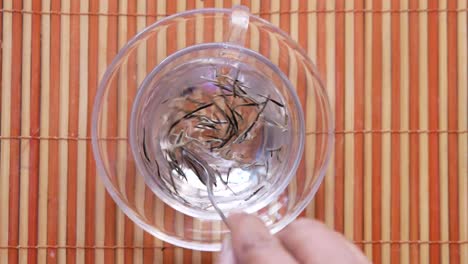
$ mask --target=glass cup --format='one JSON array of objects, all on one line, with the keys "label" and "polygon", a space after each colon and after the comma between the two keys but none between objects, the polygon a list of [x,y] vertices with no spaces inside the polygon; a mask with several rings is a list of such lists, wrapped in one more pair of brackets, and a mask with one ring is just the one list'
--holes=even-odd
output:
[{"label": "glass cup", "polygon": [[[333,140],[333,123],[326,93],[315,67],[302,49],[286,34],[265,20],[249,14],[244,7],[231,9],[202,9],[185,12],[164,18],[140,32],[121,49],[103,76],[95,100],[92,124],[92,142],[98,171],[109,193],[126,215],[151,234],[174,245],[198,250],[219,251],[222,236],[229,231],[208,199],[207,185],[200,177],[187,170],[176,178],[172,176],[175,170],[167,151],[169,145],[195,129],[184,127],[173,133],[175,125],[195,116],[186,109],[197,107],[187,99],[209,100],[197,103],[215,102],[202,111],[221,111],[210,109],[217,105],[213,98],[223,96],[213,81],[223,76],[242,83],[245,91],[237,92],[253,95],[247,99],[258,103],[263,112],[257,116],[252,110],[239,111],[239,121],[254,116],[245,127],[246,136],[232,145],[220,147],[215,154],[203,148],[205,141],[198,144],[193,138],[184,150],[191,155],[203,156],[208,163],[219,175],[217,185],[212,187],[217,206],[225,213],[235,210],[254,214],[261,218],[274,234],[295,219],[311,200],[323,179]],[[233,165],[233,153],[241,153],[242,159]],[[227,121],[220,120],[218,128],[223,129]]]}]

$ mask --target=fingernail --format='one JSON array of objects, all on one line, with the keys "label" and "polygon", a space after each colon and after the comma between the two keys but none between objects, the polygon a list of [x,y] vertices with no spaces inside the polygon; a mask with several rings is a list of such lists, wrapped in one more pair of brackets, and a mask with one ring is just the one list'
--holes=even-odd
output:
[{"label": "fingernail", "polygon": [[231,237],[228,233],[224,238],[223,240],[222,247],[220,254],[219,254],[217,263],[220,264],[233,264],[237,263],[235,261],[234,253],[232,248]]}]

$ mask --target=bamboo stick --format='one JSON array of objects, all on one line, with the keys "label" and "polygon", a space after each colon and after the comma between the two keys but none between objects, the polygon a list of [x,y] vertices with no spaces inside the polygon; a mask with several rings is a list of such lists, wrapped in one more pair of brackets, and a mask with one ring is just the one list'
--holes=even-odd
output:
[{"label": "bamboo stick", "polygon": [[[45,15],[42,19],[42,27],[41,60],[41,122],[41,128],[40,132],[41,136],[45,136],[49,135],[50,91],[50,17]],[[39,177],[42,181],[39,181],[39,215],[38,226],[41,227],[38,231],[38,244],[47,244],[47,213],[48,175],[49,146],[49,142],[40,142],[40,168]],[[44,249],[38,251],[38,262],[43,264],[46,260],[46,250]],[[44,0],[42,3],[42,10],[47,12],[50,5],[50,0]]]},{"label": "bamboo stick", "polygon": [[[95,212],[95,216],[93,220],[95,227],[95,231],[94,233],[96,245],[105,245],[106,211],[106,198],[107,194],[104,188],[103,183],[99,177],[96,177],[95,182],[96,180]],[[108,19],[105,17],[99,17],[98,24],[98,64],[97,70],[98,74],[98,85],[106,69],[108,63],[107,58],[108,43],[109,41],[107,32],[109,27]],[[102,111],[103,111],[102,118],[102,125],[99,130],[99,134],[106,135],[112,130],[112,126],[109,121],[112,120],[113,113],[110,112],[112,107],[112,92],[107,95],[109,99],[103,102]],[[95,263],[104,263],[104,250],[100,249],[94,251],[94,259]],[[99,7],[100,12],[105,13],[109,11],[109,1],[102,1]],[[101,147],[105,149],[110,149],[112,142],[100,142]]]},{"label": "bamboo stick", "polygon": [[[370,162],[372,155],[372,136],[368,134],[364,136],[364,240],[372,240],[372,200],[371,196],[372,192],[372,162]],[[365,61],[365,72],[372,72],[372,57],[373,55],[372,50],[373,18],[372,13],[366,13],[364,20],[366,21],[365,26],[365,33],[364,37],[365,41],[364,45],[365,55],[364,53]],[[371,113],[372,103],[371,97],[372,85],[372,79],[370,74],[366,74],[364,82],[364,92],[365,96],[364,105],[365,103],[364,112],[364,125],[365,129],[371,129],[372,125],[372,118]],[[364,249],[367,256],[371,261],[373,260],[372,249],[371,245],[365,245]],[[364,7],[366,8],[372,9],[372,0],[366,0]]]},{"label": "bamboo stick", "polygon": [[[38,135],[40,130],[41,122],[40,115],[41,105],[41,54],[41,17],[37,15],[32,16],[31,35],[31,70],[30,117],[30,135]],[[38,217],[39,193],[39,165],[40,161],[39,150],[40,141],[30,141],[30,150],[31,154],[30,158],[29,181],[30,188],[28,192],[29,205],[28,220],[28,246],[38,244],[38,225],[39,221]],[[28,250],[28,262],[32,262],[37,260],[37,250]],[[41,1],[32,1],[32,9],[35,11],[41,11]]]},{"label": "bamboo stick", "polygon": [[[382,129],[387,130],[391,130],[391,124],[392,116],[396,109],[391,108],[393,100],[392,95],[391,57],[391,53],[392,49],[391,44],[391,13],[384,13],[382,16],[382,72],[382,110],[381,121]],[[382,228],[381,235],[381,240],[390,240],[391,232],[391,189],[392,185],[391,176],[391,154],[393,150],[393,143],[389,134],[382,135],[381,172],[382,179],[381,208],[381,224]],[[382,263],[386,264],[390,263],[390,245],[382,245]],[[387,10],[391,9],[391,1],[382,1],[382,9]]]},{"label": "bamboo stick", "polygon": [[[80,78],[80,45],[75,44],[80,42],[80,18],[75,16],[70,18],[70,25],[68,30],[70,31],[70,41],[67,43],[70,55],[69,64],[69,83],[65,84],[69,89],[69,113],[68,118],[69,122],[66,131],[66,135],[73,134],[78,135],[79,110],[80,90],[79,92]],[[77,176],[78,142],[68,142],[68,152],[66,156],[68,164],[68,170],[65,174],[68,178],[67,182],[66,213],[66,245],[77,245],[77,183],[78,181]],[[76,250],[72,249],[66,249],[66,261],[72,264],[76,263]],[[72,2],[70,8],[72,12],[80,12],[80,2]]]},{"label": "bamboo stick", "polygon": [[[424,110],[428,112],[428,127],[438,129],[440,125],[438,118],[440,114],[438,106],[440,97],[439,90],[439,44],[438,40],[439,36],[438,19],[438,13],[429,13],[427,18],[428,36],[428,42],[427,46],[428,52],[428,109]],[[428,189],[425,191],[429,193],[428,198],[429,236],[429,240],[440,240],[440,233],[441,229],[440,222],[440,205],[441,201],[440,196],[440,161],[439,157],[440,141],[438,135],[428,135]],[[432,263],[440,263],[440,245],[429,245],[429,256]],[[438,8],[438,2],[429,2],[428,8]]]},{"label": "bamboo stick", "polygon": [[[321,75],[322,81],[325,85],[324,89],[327,89],[326,76],[327,67],[326,64],[326,46],[327,48],[325,30],[318,30],[321,28],[325,28],[326,24],[325,18],[325,13],[323,12],[318,14],[317,15],[317,67],[318,71]],[[314,200],[315,206],[314,214],[317,219],[323,221],[325,220],[325,185],[326,180],[323,180]],[[324,12],[326,7],[324,1],[317,1],[316,9]],[[322,130],[321,122],[317,122],[317,130]],[[314,166],[317,166],[318,162],[314,162]],[[333,124],[327,124],[331,126]]]},{"label": "bamboo stick", "polygon": [[[21,65],[22,63],[21,90],[21,135],[28,135],[30,132],[31,121],[30,123],[31,93],[31,23],[32,15],[25,15],[23,18],[23,26],[22,30],[23,36]],[[20,144],[21,153],[20,164],[21,162],[20,173],[20,191],[18,195],[20,200],[19,209],[19,235],[18,244],[26,245],[28,242],[28,220],[29,198],[28,200],[30,184],[29,178],[30,156],[30,151],[31,145],[29,140],[22,140]],[[18,263],[27,263],[28,258],[28,254],[27,250],[19,250]],[[25,8],[31,9],[32,6],[31,1],[28,0],[23,3]]]},{"label": "bamboo stick", "polygon": [[[356,78],[354,67],[356,57],[354,53],[355,49],[355,41],[354,37],[355,31],[355,18],[354,14],[345,14],[345,33],[344,37],[345,51],[345,58],[344,62],[345,74],[344,78],[345,82],[344,101],[344,129],[354,129],[355,117],[355,76]],[[344,148],[345,152],[344,157],[344,170],[345,174],[344,183],[344,234],[349,239],[354,239],[354,224],[356,203],[354,199],[355,195],[355,161],[355,146],[354,135],[344,135]],[[345,1],[344,9],[354,8],[356,3],[349,1]]]},{"label": "bamboo stick", "polygon": [[[401,129],[409,129],[409,44],[409,25],[408,14],[401,14],[400,19],[400,30],[401,62],[400,66],[401,82],[401,90],[400,99],[401,103],[400,118],[401,119],[400,124]],[[400,180],[401,185],[400,204],[400,219],[401,227],[400,238],[408,240],[410,232],[410,202],[409,189],[410,191],[409,168],[410,159],[409,152],[409,135],[400,135],[401,143],[400,155],[401,159],[400,172],[401,173]],[[405,264],[409,263],[410,250],[408,245],[402,245],[401,250],[400,259],[401,263]],[[401,0],[400,9],[408,8],[408,0]]]},{"label": "bamboo stick", "polygon": [[[458,75],[459,76],[458,81],[459,92],[458,97],[458,129],[467,129],[468,127],[467,107],[468,101],[468,49],[468,41],[466,37],[468,34],[468,17],[467,12],[458,14]],[[460,240],[468,240],[468,176],[467,178],[468,172],[467,156],[468,150],[468,135],[459,135],[459,146],[458,153],[460,161],[459,162],[459,182],[458,186],[459,200],[459,220],[460,226],[459,230],[460,234]],[[468,245],[460,245],[460,263],[464,263],[468,262]],[[457,7],[466,9],[468,6],[468,0],[460,0]]]},{"label": "bamboo stick", "polygon": [[[330,102],[330,107],[334,113],[335,106],[335,13],[327,13],[325,16],[325,38],[326,48],[325,52],[326,56],[326,72],[324,75],[326,87]],[[327,170],[324,183],[325,183],[325,222],[330,228],[334,228],[334,211],[335,183],[334,174],[335,154],[333,150],[330,155],[329,166]],[[325,10],[333,10],[335,6],[335,0],[331,1],[327,1],[325,5]]]},{"label": "bamboo stick", "polygon": [[[400,29],[401,21],[399,13],[391,13],[391,59],[391,107],[392,111],[391,118],[391,130],[399,130],[401,126],[402,107],[401,96],[402,92],[401,85],[401,75],[400,68],[402,63],[401,56],[401,50]],[[401,150],[402,152],[400,135],[391,135],[391,148],[390,175],[391,179],[389,184],[391,190],[390,205],[390,219],[389,226],[390,230],[389,239],[394,240],[400,239],[401,227],[401,211],[400,206],[401,202],[400,198],[401,188]],[[400,261],[400,255],[401,246],[396,244],[394,245],[390,245],[389,261],[394,262]],[[401,7],[399,1],[393,1],[391,6],[392,10],[397,10]]]},{"label": "bamboo stick", "polygon": [[[428,113],[428,62],[428,49],[427,45],[428,41],[428,36],[427,13],[421,13],[419,16],[419,72],[419,106],[418,110],[419,116],[419,129],[428,129],[429,118]],[[429,240],[429,197],[428,193],[429,187],[429,170],[428,166],[429,160],[429,139],[427,135],[420,135],[419,140],[419,194],[419,239],[424,240]],[[427,245],[421,245],[419,250],[421,263],[429,263],[429,249]],[[427,1],[419,0],[419,8],[427,8]]]},{"label": "bamboo stick", "polygon": [[[301,25],[306,24],[307,26],[307,35],[303,34],[300,34],[304,36],[301,46],[306,49],[308,56],[316,66],[317,60],[317,14],[308,14],[299,22]],[[308,75],[307,74],[306,79],[307,94],[305,106],[305,110],[306,114],[305,118],[306,122],[306,131],[316,131],[317,122],[316,105],[314,100],[318,100],[314,90],[317,84],[312,80],[312,76]],[[309,137],[306,137],[306,145],[304,155],[306,162],[305,174],[310,178],[316,168],[316,157],[315,153],[318,151],[317,140],[317,136],[313,136]],[[307,207],[305,211],[305,216],[309,218],[315,218],[316,199],[314,198]],[[312,9],[316,9],[317,5],[317,1],[315,0],[310,1],[301,1],[302,4],[300,8],[301,11],[306,11]]]},{"label": "bamboo stick", "polygon": [[[161,38],[157,40],[157,63],[161,62],[166,56],[167,52],[167,47],[165,37],[167,37],[166,32],[161,32]],[[161,201],[157,198],[156,207],[156,224],[160,226],[164,225],[164,220],[166,216],[165,213],[165,209],[166,205]],[[156,258],[157,263],[163,263],[163,261],[167,261],[165,259],[165,253],[158,250],[155,252]],[[158,1],[157,6],[157,11],[166,10],[166,1]],[[166,244],[156,238],[156,245],[162,246]],[[204,3],[196,3],[201,5]],[[199,39],[202,41],[202,38]]]},{"label": "bamboo stick", "polygon": [[[69,117],[69,97],[70,91],[69,87],[70,81],[70,74],[69,70],[70,64],[70,17],[60,16],[60,23],[60,80],[56,80],[56,82],[60,81],[59,112],[59,121],[58,134],[65,137],[68,133]],[[59,177],[58,182],[58,231],[57,244],[65,244],[67,235],[67,205],[68,189],[67,189],[69,177],[63,176],[67,174],[69,165],[67,155],[69,151],[68,142],[64,141],[65,142],[59,142],[58,151],[58,172],[62,177]],[[60,249],[57,252],[57,262],[60,263],[66,262],[66,250]],[[70,1],[61,1],[61,12],[70,12]]]},{"label": "bamboo stick", "polygon": [[[362,13],[354,15],[354,71],[354,122],[353,127],[355,130],[364,129],[365,119],[365,103],[364,70],[365,66],[364,47],[364,36],[365,32],[364,21],[364,16]],[[364,187],[364,135],[355,134],[354,137],[354,147],[355,151],[354,160],[354,216],[353,239],[358,241],[364,239]],[[364,0],[356,0],[354,3],[354,9],[361,10],[364,8]],[[358,245],[362,251],[364,249],[363,245]]]},{"label": "bamboo stick", "polygon": [[[11,88],[12,82],[11,78],[12,68],[12,34],[13,30],[12,21],[12,14],[3,14],[3,21],[2,52],[2,88],[1,97],[2,101],[1,122],[1,135],[10,135],[11,113],[10,115],[11,103]],[[9,187],[10,181],[9,177],[10,173],[10,151],[11,145],[10,141],[2,141],[0,144],[0,231],[0,244],[5,245],[9,244],[8,238],[9,232]],[[8,263],[8,250],[4,249],[0,251],[0,262]],[[4,8],[12,8],[12,2],[6,2],[2,4]]]},{"label": "bamboo stick", "polygon": [[[448,78],[447,73],[448,69],[447,60],[447,14],[440,14],[438,24],[439,36],[438,41],[439,53],[438,64],[439,81],[438,85],[439,99],[439,105],[438,109],[439,113],[438,120],[440,129],[448,129],[447,114],[447,107]],[[440,164],[440,186],[439,190],[440,194],[440,207],[438,208],[440,211],[440,240],[449,240],[449,222],[448,218],[449,214],[448,209],[448,161],[447,157],[448,147],[448,135],[439,135],[439,142],[440,146],[438,155],[438,159]],[[449,245],[441,245],[441,263],[449,263]],[[439,8],[446,8],[448,4],[446,0],[439,1]]]},{"label": "bamboo stick", "polygon": [[[86,66],[88,70],[87,106],[87,118],[86,130],[87,136],[91,137],[91,118],[95,94],[96,94],[97,86],[100,77],[98,74],[98,61],[99,36],[101,31],[99,29],[100,22],[98,17],[89,17],[88,32],[88,57]],[[94,245],[96,241],[95,231],[96,229],[95,223],[96,219],[96,199],[97,181],[95,163],[92,151],[91,144],[86,144],[86,189],[85,206],[85,245],[90,246]],[[95,251],[86,248],[84,262],[93,264],[95,261]],[[98,1],[90,1],[88,9],[91,12],[99,12],[100,8]]]},{"label": "bamboo stick", "polygon": [[[345,26],[344,13],[340,12],[335,14],[335,32],[334,37],[335,51],[335,71],[335,85],[334,89],[335,93],[334,113],[335,117],[335,129],[343,130],[345,123],[344,117],[345,113],[345,100],[344,96],[345,90],[345,37]],[[344,161],[345,151],[344,135],[335,135],[334,156],[334,186],[334,229],[340,233],[344,232],[344,194],[345,168]],[[344,0],[335,0],[335,10],[340,11],[345,9]]]},{"label": "bamboo stick", "polygon": [[[88,65],[88,58],[89,30],[88,26],[89,19],[86,17],[80,17],[80,41],[79,43],[81,55],[79,59],[79,77],[80,81],[79,86],[79,95],[78,136],[87,136],[87,119],[88,97],[88,73],[87,69]],[[85,246],[85,233],[86,229],[85,225],[86,203],[86,177],[85,177],[87,169],[86,161],[87,149],[86,142],[78,142],[77,149],[78,154],[76,164],[77,185],[76,190],[76,246]],[[85,251],[79,248],[76,253],[76,263],[80,264],[84,263]],[[80,12],[87,12],[89,8],[89,4],[86,2],[80,3]]]}]

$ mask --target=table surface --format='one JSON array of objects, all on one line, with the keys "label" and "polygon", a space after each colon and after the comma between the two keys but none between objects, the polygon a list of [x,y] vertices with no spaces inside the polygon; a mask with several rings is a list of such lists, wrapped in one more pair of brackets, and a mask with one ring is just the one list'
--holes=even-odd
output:
[{"label": "table surface", "polygon": [[[113,203],[95,173],[84,173],[95,170],[90,143],[90,114],[97,82],[106,66],[106,57],[117,50],[99,37],[107,32],[110,25],[117,25],[119,48],[136,31],[164,16],[189,9],[208,7],[230,7],[241,2],[249,6],[252,12],[270,21],[287,32],[308,52],[324,79],[335,117],[335,145],[327,175],[316,197],[302,215],[321,220],[353,241],[376,263],[468,263],[468,93],[467,24],[468,0],[413,1],[409,0],[349,0],[235,1],[192,0],[182,1],[112,0],[107,1],[20,0],[16,1],[0,1],[1,72],[0,107],[0,263],[208,263],[214,259],[213,254],[186,250],[162,243],[132,223]],[[98,218],[96,212],[103,210],[108,215],[115,215],[114,230],[105,229],[107,217]],[[88,69],[92,54],[98,55],[98,74]]]}]

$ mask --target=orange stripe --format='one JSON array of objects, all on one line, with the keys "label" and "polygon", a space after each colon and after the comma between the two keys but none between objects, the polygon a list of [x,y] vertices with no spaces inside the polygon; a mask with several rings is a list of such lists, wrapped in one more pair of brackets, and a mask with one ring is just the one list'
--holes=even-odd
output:
[{"label": "orange stripe", "polygon": [[[457,70],[457,13],[449,13],[447,16],[447,29],[448,41],[447,45],[448,51],[448,59],[447,63],[448,69],[448,129],[454,128],[458,130],[458,118],[457,114],[458,110],[457,81],[458,77]],[[448,135],[448,166],[449,188],[448,192],[449,196],[449,238],[459,240],[459,220],[458,181],[458,157],[458,139],[457,135]],[[457,245],[450,245],[450,264],[456,264],[460,263],[460,247]],[[456,1],[448,1],[448,8],[456,8],[457,4]]]},{"label": "orange stripe", "polygon": [[[321,12],[317,14],[317,30],[318,34],[317,39],[317,67],[320,75],[325,79],[326,73],[326,48],[327,50],[326,41],[326,35],[324,29],[326,25],[326,20],[325,12]],[[318,220],[325,221],[325,184],[323,183],[320,187],[316,195],[315,200],[316,205],[315,208],[315,215]],[[317,1],[317,11],[325,11],[326,6],[324,1]],[[317,120],[317,130],[319,131],[323,129],[321,120]],[[322,141],[318,138],[317,143]],[[317,166],[318,162],[315,166]],[[319,109],[316,110],[319,111]]]},{"label": "orange stripe", "polygon": [[[134,204],[135,198],[135,181],[136,169],[133,161],[127,160],[126,172],[125,187],[126,196],[130,204]],[[124,228],[124,244],[128,245],[132,245],[134,241],[134,223],[125,215]],[[127,41],[136,34],[136,16],[130,16],[127,20]],[[127,72],[127,76],[136,76],[136,55],[132,55],[128,57]],[[134,78],[127,78],[127,94],[128,98],[135,98],[136,89],[137,89]],[[128,247],[124,252],[124,263],[132,263],[133,261],[134,250]],[[127,4],[127,12],[130,14],[136,14],[136,0],[129,0]],[[130,117],[131,107],[128,107],[127,117]]]},{"label": "orange stripe", "polygon": [[[51,51],[50,56],[50,123],[49,133],[53,134],[59,134],[59,114],[58,107],[60,103],[59,93],[60,73],[60,15],[51,15],[51,26],[50,30],[51,34],[50,47]],[[59,192],[58,187],[59,176],[57,160],[58,160],[58,142],[49,142],[49,159],[48,192],[47,223],[47,240],[49,245],[57,245],[58,225],[58,196]],[[47,263],[56,263],[56,249],[47,249]],[[51,11],[60,11],[60,0],[51,0]]]},{"label": "orange stripe", "polygon": [[[354,20],[355,25],[354,28],[354,51],[355,55],[354,64],[355,82],[354,87],[355,91],[354,102],[355,111],[354,130],[364,130],[364,105],[364,62],[364,13],[360,13],[355,15]],[[364,239],[364,212],[363,208],[364,204],[364,199],[363,195],[364,187],[364,134],[357,134],[354,136],[355,158],[355,182],[354,200],[355,205],[354,212],[354,239],[360,241]],[[354,5],[354,9],[359,10],[364,8],[364,0],[355,0]],[[364,245],[358,245],[362,251]]]},{"label": "orange stripe", "polygon": [[[373,40],[372,55],[372,129],[382,129],[382,124],[381,120],[382,116],[382,110],[381,106],[382,96],[382,38],[381,34],[382,24],[382,17],[380,13],[373,14],[373,21],[372,36]],[[372,215],[372,240],[381,240],[381,189],[381,163],[382,136],[379,134],[373,134],[372,137]],[[373,245],[373,260],[376,264],[381,262],[381,245]],[[382,1],[373,1],[373,10],[382,10]]]},{"label": "orange stripe", "polygon": [[[0,12],[0,40],[2,44],[3,42],[3,12]],[[4,71],[2,71],[3,60],[3,49],[0,49],[0,60],[2,63],[0,63],[0,73]],[[2,89],[0,89],[0,110],[2,106]],[[4,85],[2,80],[3,74],[0,74],[0,86]],[[3,1],[0,1],[0,7],[3,11]]]},{"label": "orange stripe", "polygon": [[[195,23],[186,23],[186,43],[185,43],[187,47],[195,44]],[[193,236],[193,218],[191,217],[184,217],[184,235],[189,236]],[[192,250],[187,249],[183,249],[183,262],[186,263],[192,263]],[[188,10],[195,9],[196,5],[195,0],[188,0],[187,2],[186,9]],[[233,5],[232,4],[231,0],[224,2],[224,7],[230,7]]]},{"label": "orange stripe", "polygon": [[[280,8],[280,28],[287,33],[290,33],[290,14],[284,12],[290,10],[290,5],[291,5],[290,1],[281,1]],[[288,71],[288,67],[285,66],[287,65],[283,65],[283,67],[286,67],[282,70],[286,72],[287,75]],[[281,62],[281,54],[280,56],[280,64]],[[286,56],[289,54],[285,53]],[[281,45],[280,43],[280,47],[281,49]],[[281,69],[281,64],[280,67]]]},{"label": "orange stripe", "polygon": [[[184,217],[184,235],[189,237],[193,237],[193,218],[191,217]],[[188,249],[184,249],[183,252],[183,263],[192,263],[192,250]]]},{"label": "orange stripe", "polygon": [[[154,237],[149,233],[148,232],[144,232],[143,237],[143,262],[146,263],[153,263],[154,254],[154,250],[150,247],[154,246],[153,241],[154,241]],[[148,217],[148,221],[152,223],[154,222],[154,213],[155,205],[154,201],[155,201],[154,193],[149,188],[145,187],[144,210],[144,214]]]},{"label": "orange stripe", "polygon": [[[285,44],[278,40],[278,44],[279,54],[278,59],[279,67],[284,74],[291,80],[290,71],[290,62],[289,58],[288,49]],[[290,18],[290,14],[281,11],[290,10],[291,6],[290,1],[280,1],[280,10],[281,14],[279,20],[279,27],[289,35],[290,31],[290,25],[291,23]],[[299,174],[299,168],[295,175]],[[293,83],[296,80],[292,80]],[[300,163],[303,163],[302,159]],[[301,193],[298,190],[297,193]],[[295,87],[298,88],[300,87]]]},{"label": "orange stripe", "polygon": [[[270,40],[268,34],[265,32],[261,32],[259,37],[260,41],[259,50],[260,53],[268,58],[270,55]],[[261,13],[266,13],[267,11],[271,9],[271,5],[270,0],[265,0],[260,2],[260,11]],[[268,20],[270,20],[271,15],[267,14],[261,14],[261,18]]]},{"label": "orange stripe", "polygon": [[[439,97],[438,90],[439,81],[438,72],[439,63],[438,58],[439,53],[438,40],[438,13],[428,13],[428,80],[429,98],[428,107],[429,129],[438,129],[439,127],[438,121],[439,121],[438,115],[439,105],[438,101]],[[440,240],[440,190],[439,186],[440,182],[439,177],[439,135],[429,134],[429,158],[428,162],[429,170],[429,195],[429,226],[430,230],[429,235],[430,240]],[[430,255],[431,263],[440,263],[440,245],[430,245],[429,249]],[[429,1],[428,6],[430,8],[437,8],[438,4],[437,1]]]},{"label": "orange stripe", "polygon": [[[206,42],[213,42],[214,40],[214,26],[206,26],[209,25],[214,25],[214,19],[206,19],[204,23],[203,40]],[[202,264],[203,263],[210,263],[213,261],[213,257],[212,253],[208,252],[202,252],[201,257]],[[216,6],[215,5],[215,1],[213,0],[204,0],[203,3],[205,8],[212,7]],[[212,229],[212,225],[209,223],[207,223],[206,226],[207,229],[210,230]],[[247,33],[246,42],[246,43],[250,43],[249,33],[248,35]],[[242,4],[247,5],[250,9],[250,5],[247,3],[242,2]],[[170,261],[167,263],[171,263]]]},{"label": "orange stripe", "polygon": [[[409,109],[410,113],[409,120],[410,124],[409,125],[410,129],[419,129],[419,116],[418,112],[419,106],[419,72],[418,68],[419,58],[418,52],[419,48],[419,21],[417,13],[409,13],[409,23],[410,27],[409,32],[409,68],[410,72],[409,77],[410,97]],[[419,139],[418,135],[410,135],[410,170],[409,174],[410,178],[410,239],[415,240],[419,239],[419,172]],[[419,245],[410,245],[410,263],[419,263]],[[418,0],[411,0],[409,3],[409,8],[414,10],[418,8]]]},{"label": "orange stripe", "polygon": [[[86,145],[86,203],[85,216],[86,214],[85,223],[85,245],[90,246],[94,245],[95,237],[95,210],[96,172],[95,163],[90,142]],[[91,117],[98,80],[98,72],[97,68],[98,62],[98,56],[97,52],[98,48],[98,17],[89,17],[89,23],[88,66],[88,110],[87,134],[90,138],[91,134]],[[94,264],[94,250],[89,249],[85,249],[85,263]],[[90,1],[89,6],[90,12],[99,12],[99,1]]]},{"label": "orange stripe", "polygon": [[[250,2],[252,1],[246,0],[241,0],[241,5],[247,6],[249,9],[251,13],[252,9],[251,4]],[[245,39],[245,45],[250,48],[250,44],[251,34],[250,32],[247,32]]]},{"label": "orange stripe", "polygon": [[[203,40],[206,42],[210,42],[214,41],[214,26],[213,28],[214,23],[214,19],[206,19],[204,25]],[[201,255],[201,263],[209,263],[213,262],[212,253],[208,252],[202,252]],[[212,7],[216,6],[215,5],[215,1],[213,0],[204,0],[203,3],[205,8]],[[207,223],[208,224],[204,224],[204,228],[208,229],[209,231],[212,227],[211,224]],[[167,262],[170,263],[172,262]]]},{"label": "orange stripe", "polygon": [[[104,245],[114,245],[116,241],[116,236],[115,232],[116,228],[116,207],[115,203],[108,193],[106,191],[105,200],[105,224]],[[110,87],[110,91],[107,96],[108,106],[108,122],[106,136],[117,136],[118,129],[117,104],[118,99],[117,96],[118,91],[116,87],[117,83],[113,82]],[[118,47],[117,40],[118,30],[117,25],[118,21],[118,17],[109,17],[107,27],[107,64],[110,64],[117,52]],[[117,160],[117,142],[113,141],[111,142],[107,142],[107,151],[110,160]],[[104,259],[105,263],[115,263],[115,252],[112,250],[104,250]],[[108,12],[118,12],[118,0],[114,0],[108,2]]]},{"label": "orange stripe", "polygon": [[[344,87],[345,57],[344,50],[345,28],[344,13],[340,12],[335,15],[335,72],[336,70],[335,79],[335,128],[338,130],[344,130]],[[334,209],[335,215],[335,229],[339,232],[344,232],[344,209],[343,205],[344,193],[344,136],[338,133],[335,137],[335,205]],[[337,0],[335,3],[335,8],[337,11],[344,10],[344,0]]]},{"label": "orange stripe", "polygon": [[[156,208],[155,203],[156,198],[154,194],[149,188],[145,188],[145,213],[148,217],[150,222],[154,224],[155,220],[154,217]],[[151,37],[147,42],[147,49],[146,53],[147,57],[147,73],[150,73],[156,64],[156,50],[157,52],[156,39]],[[151,248],[144,248],[143,251],[143,263],[154,263],[154,250]],[[146,12],[149,14],[157,14],[157,3],[151,0],[147,0],[146,5]],[[154,246],[154,238],[150,233],[145,232],[143,236],[143,245],[146,247],[150,247]],[[148,16],[146,20],[147,26],[153,24],[157,18]]]},{"label": "orange stripe", "polygon": [[[302,67],[302,62],[296,60],[297,68],[297,84],[296,91],[300,101],[304,115],[304,120],[307,120],[306,102],[307,98],[307,81],[305,73]],[[302,195],[304,192],[306,177],[306,162],[307,162],[305,153],[304,153],[301,160],[297,170],[298,195]],[[298,25],[302,25],[305,32],[308,32],[307,15],[306,13],[299,13],[298,18]],[[298,39],[298,43],[302,48],[307,49],[307,34],[299,34]],[[307,11],[307,0],[299,0],[299,10],[303,11]],[[305,217],[306,210],[303,210],[300,215],[301,217]]]},{"label": "orange stripe", "polygon": [[[78,120],[79,92],[80,74],[79,70],[80,50],[79,42],[80,38],[80,19],[77,15],[70,18],[70,29],[71,33],[70,40],[70,63],[68,66],[70,71],[69,90],[69,121],[68,134],[78,134]],[[77,147],[78,142],[68,142],[68,160],[67,203],[67,216],[66,241],[67,245],[76,245],[76,217],[77,195],[77,156],[78,152]],[[76,249],[67,249],[67,263],[75,264],[76,258]],[[73,1],[71,4],[71,12],[78,12],[80,9],[80,5],[79,1]]]},{"label": "orange stripe", "polygon": [[[166,57],[173,53],[177,51],[177,35],[176,28],[172,27],[167,29],[167,48]],[[165,205],[164,216],[164,226],[167,227],[169,232],[175,233],[175,215],[177,212],[169,206]],[[174,263],[175,259],[175,251],[164,251],[163,253],[164,259],[164,263]],[[176,13],[177,9],[177,5],[176,1],[168,1],[167,3],[166,10],[167,14],[172,14]],[[163,243],[167,246],[171,244]]]},{"label": "orange stripe", "polygon": [[[40,85],[41,81],[40,69],[41,65],[41,41],[40,37],[41,33],[41,19],[40,15],[33,15],[32,19],[31,54],[31,92],[30,96],[31,100],[31,114],[30,135],[38,135],[40,128],[40,99],[41,89]],[[36,245],[38,241],[38,198],[39,176],[39,140],[30,140],[30,157],[29,180],[30,184],[29,195],[29,210],[28,214],[29,218],[28,225],[28,246]],[[37,250],[28,250],[28,263],[32,264],[37,262]],[[41,10],[41,1],[32,1],[32,10]]]},{"label": "orange stripe", "polygon": [[[11,116],[10,133],[13,134],[20,133],[21,129],[21,91],[22,71],[21,67],[22,55],[22,16],[19,14],[13,14],[12,23],[12,32],[16,32],[12,37],[12,48],[11,83]],[[17,245],[19,241],[19,182],[21,161],[20,160],[20,141],[10,142],[10,158],[9,203],[9,224],[8,245]],[[9,263],[17,263],[18,259],[18,250],[9,250],[8,255]],[[13,8],[22,8],[22,1],[13,1]]]},{"label": "orange stripe", "polygon": [[[391,130],[400,130],[400,84],[400,63],[400,13],[392,13],[391,18],[391,78],[392,92],[391,97],[392,111]],[[390,236],[392,240],[400,240],[400,162],[400,135],[396,134],[392,134],[391,139],[391,220],[391,232]],[[398,263],[400,260],[400,246],[394,243],[391,248],[390,260],[394,263]],[[399,10],[400,6],[399,1],[392,1],[392,10]]]}]

